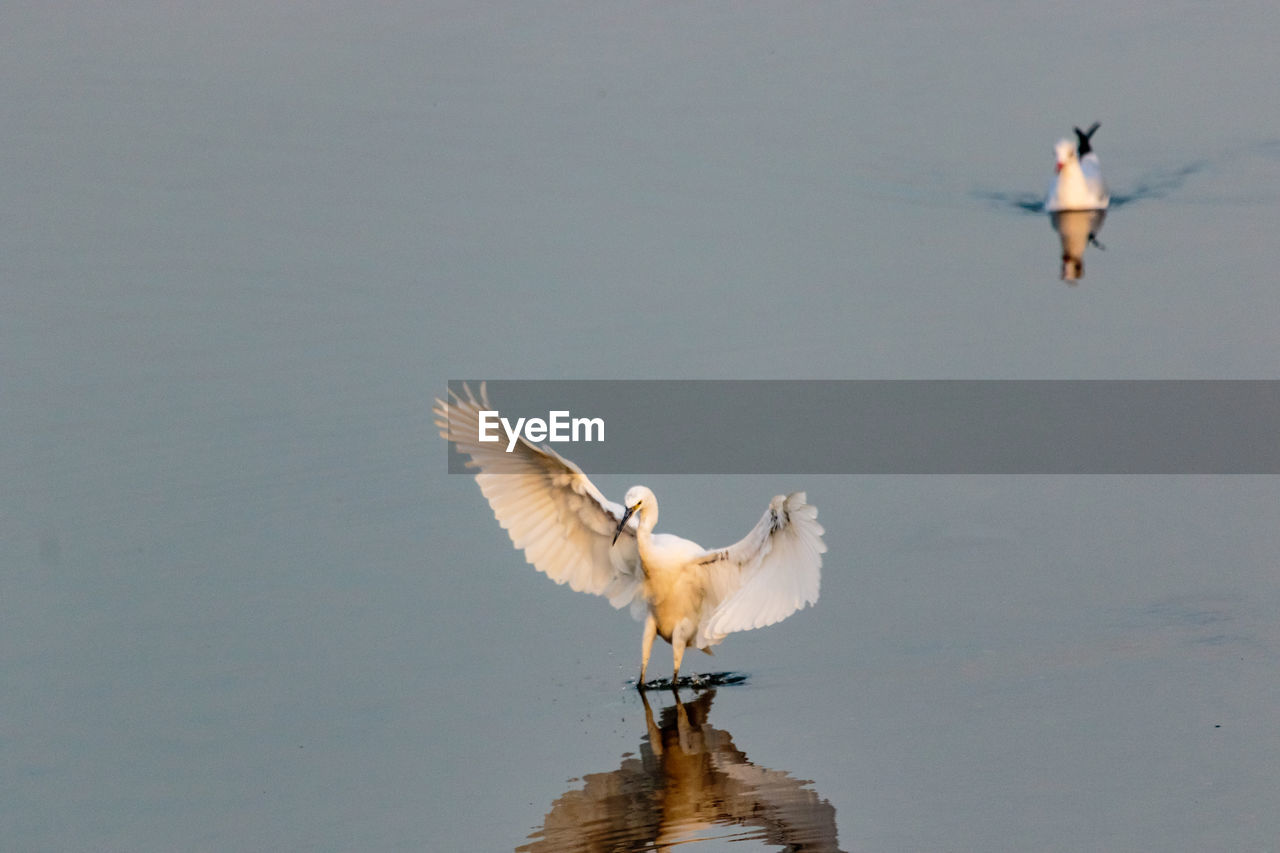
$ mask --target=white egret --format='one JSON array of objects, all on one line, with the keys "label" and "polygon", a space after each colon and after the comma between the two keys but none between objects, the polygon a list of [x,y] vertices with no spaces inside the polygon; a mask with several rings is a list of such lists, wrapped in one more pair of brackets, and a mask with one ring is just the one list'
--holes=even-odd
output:
[{"label": "white egret", "polygon": [[1100,128],[1100,123],[1096,122],[1086,132],[1074,127],[1077,140],[1074,146],[1068,139],[1061,140],[1055,145],[1056,174],[1050,186],[1045,204],[1045,211],[1051,212],[1106,209],[1109,205],[1110,197],[1102,177],[1099,158],[1092,150],[1091,137]]},{"label": "white egret", "polygon": [[605,596],[615,608],[630,606],[634,618],[644,620],[639,686],[642,690],[654,636],[660,636],[673,647],[673,687],[677,681],[684,652],[690,645],[708,653],[730,633],[772,625],[818,599],[824,531],[803,491],[773,498],[762,518],[744,539],[726,548],[707,550],[689,540],[653,532],[659,516],[657,499],[649,488],[635,485],[626,493],[624,506],[606,499],[577,465],[547,447],[538,447],[521,437],[509,453],[504,443],[479,442],[480,411],[492,411],[482,384],[478,398],[464,385],[465,397],[451,393],[451,403],[436,399],[433,411],[440,434],[470,458],[466,465],[479,470],[475,478],[500,524],[529,563],[559,584],[568,583],[572,589]]}]

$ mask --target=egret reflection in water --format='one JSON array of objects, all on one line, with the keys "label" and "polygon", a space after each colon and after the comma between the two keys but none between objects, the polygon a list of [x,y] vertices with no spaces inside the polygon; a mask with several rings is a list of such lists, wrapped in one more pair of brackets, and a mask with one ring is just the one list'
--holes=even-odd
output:
[{"label": "egret reflection in water", "polygon": [[800,780],[783,771],[754,766],[727,731],[710,726],[708,718],[715,691],[709,689],[693,701],[662,707],[657,722],[646,696],[642,693],[647,731],[637,754],[625,756],[617,770],[584,775],[582,789],[568,791],[554,803],[542,826],[517,853],[579,853],[620,850],[665,850],[696,841],[759,842],[799,853],[825,853],[839,850],[834,807]]},{"label": "egret reflection in water", "polygon": [[1050,214],[1051,225],[1059,235],[1061,243],[1061,280],[1071,283],[1084,277],[1084,255],[1089,244],[1101,249],[1105,249],[1097,239],[1106,215],[1106,210],[1057,211]]}]

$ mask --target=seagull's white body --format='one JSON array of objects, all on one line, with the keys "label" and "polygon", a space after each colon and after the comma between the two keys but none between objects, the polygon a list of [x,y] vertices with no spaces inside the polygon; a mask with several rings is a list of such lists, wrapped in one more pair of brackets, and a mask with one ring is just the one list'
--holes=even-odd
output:
[{"label": "seagull's white body", "polygon": [[1100,162],[1096,154],[1092,152],[1088,139],[1099,125],[1095,124],[1087,133],[1077,130],[1078,143],[1074,144],[1065,138],[1055,145],[1056,175],[1049,187],[1044,210],[1051,212],[1106,209],[1109,205],[1110,197],[1102,177]]},{"label": "seagull's white body", "polygon": [[626,507],[607,500],[575,464],[546,447],[539,448],[521,438],[510,453],[499,443],[479,443],[479,411],[491,410],[482,388],[478,399],[468,390],[448,403],[437,399],[433,412],[441,435],[470,457],[468,466],[480,469],[475,478],[501,525],[531,564],[550,578],[577,590],[605,596],[615,608],[630,606],[634,616],[645,619],[639,684],[642,688],[654,637],[659,635],[673,646],[673,685],[678,675],[684,651],[689,646],[708,651],[729,633],[767,626],[783,619],[818,599],[823,531],[803,492],[774,497],[762,519],[743,540],[726,548],[708,550],[685,538],[653,532],[659,516],[656,496],[645,486],[634,486],[626,493]]}]

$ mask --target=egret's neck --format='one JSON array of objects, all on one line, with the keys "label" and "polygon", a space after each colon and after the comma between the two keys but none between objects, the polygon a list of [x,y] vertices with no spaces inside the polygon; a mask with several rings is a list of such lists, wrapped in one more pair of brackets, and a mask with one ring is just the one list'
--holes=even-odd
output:
[{"label": "egret's neck", "polygon": [[653,531],[656,525],[656,517],[641,510],[636,533],[638,547],[641,553],[642,558],[653,547]]}]

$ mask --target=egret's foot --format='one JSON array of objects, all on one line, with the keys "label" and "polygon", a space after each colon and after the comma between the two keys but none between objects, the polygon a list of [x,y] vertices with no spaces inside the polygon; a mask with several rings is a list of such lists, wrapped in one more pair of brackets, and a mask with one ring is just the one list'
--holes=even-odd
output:
[{"label": "egret's foot", "polygon": [[719,672],[705,673],[695,676],[698,680],[697,687],[701,690],[721,686],[741,684],[746,682],[749,677],[747,673],[742,673],[725,671]]},{"label": "egret's foot", "polygon": [[671,679],[658,678],[645,682],[638,679],[635,683],[636,689],[642,692],[646,691],[667,689],[674,690],[685,688],[701,691],[723,686],[741,684],[745,683],[749,677],[746,673],[731,672],[727,671],[687,675]]}]

